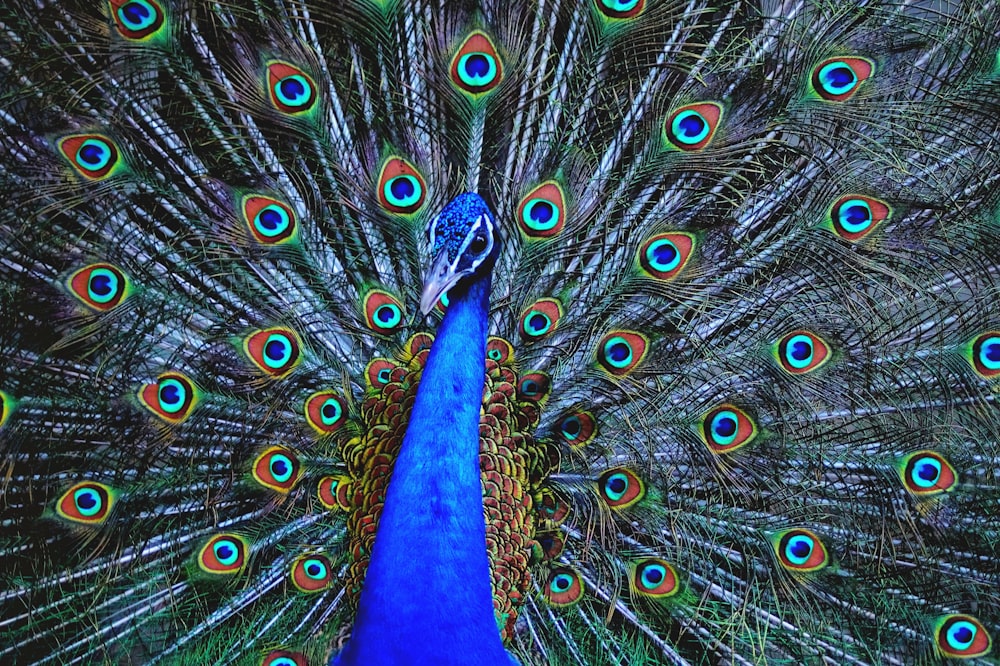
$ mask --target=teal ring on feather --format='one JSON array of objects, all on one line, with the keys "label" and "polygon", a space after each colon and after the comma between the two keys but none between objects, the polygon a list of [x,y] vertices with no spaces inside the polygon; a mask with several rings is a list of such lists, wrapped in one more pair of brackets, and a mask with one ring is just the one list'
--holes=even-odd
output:
[{"label": "teal ring on feather", "polygon": [[305,405],[305,416],[308,423],[319,435],[326,435],[338,431],[346,422],[346,401],[342,396],[332,391],[321,391],[313,394],[307,398]]},{"label": "teal ring on feather", "polygon": [[757,434],[756,425],[746,412],[731,404],[724,404],[713,409],[704,416],[701,422],[701,432],[703,439],[713,453],[731,453],[754,439]]},{"label": "teal ring on feather", "polygon": [[293,562],[290,575],[293,585],[302,593],[314,593],[329,588],[333,580],[333,572],[330,561],[324,555],[313,554],[300,557]]},{"label": "teal ring on feather", "polygon": [[154,0],[109,0],[112,15],[116,28],[121,36],[129,40],[138,41],[145,40],[155,35],[165,25],[165,14],[163,8]]},{"label": "teal ring on feather", "polygon": [[496,88],[503,79],[503,66],[492,40],[482,31],[474,31],[465,39],[452,60],[450,70],[452,83],[461,90],[475,98]]},{"label": "teal ring on feather", "polygon": [[289,63],[281,61],[269,61],[266,66],[266,83],[268,95],[273,106],[280,112],[291,115],[301,114],[310,111],[315,107],[318,97],[316,85],[312,78],[302,69]]},{"label": "teal ring on feather", "polygon": [[668,146],[687,152],[703,150],[712,140],[721,120],[723,109],[720,104],[713,102],[699,102],[680,107],[669,115],[664,124],[663,135]]},{"label": "teal ring on feather", "polygon": [[549,575],[544,585],[543,595],[549,604],[556,607],[564,607],[573,605],[581,599],[583,592],[582,579],[576,571],[565,567],[561,567],[553,570]]},{"label": "teal ring on feather", "polygon": [[286,494],[292,490],[301,478],[302,473],[301,464],[293,451],[283,446],[271,446],[256,457],[252,467],[253,478],[262,486],[281,494]]},{"label": "teal ring on feather", "polygon": [[527,238],[551,238],[559,234],[564,227],[566,220],[566,210],[565,197],[562,187],[558,182],[551,180],[542,183],[530,191],[521,199],[516,212],[516,219],[521,233]]},{"label": "teal ring on feather", "polygon": [[384,209],[392,213],[403,214],[412,214],[421,209],[426,199],[427,190],[425,181],[421,174],[408,162],[400,157],[394,157],[387,158],[381,169],[377,187],[379,202]]},{"label": "teal ring on feather", "polygon": [[243,349],[247,356],[258,369],[270,376],[276,378],[284,377],[298,365],[301,355],[301,345],[298,335],[287,328],[276,327],[256,331],[247,336],[243,342]]},{"label": "teal ring on feather", "polygon": [[101,180],[113,174],[120,162],[118,148],[109,138],[96,134],[82,134],[63,137],[58,143],[60,150],[77,173],[89,180]]},{"label": "teal ring on feather", "polygon": [[597,361],[602,368],[615,377],[623,377],[631,373],[642,362],[646,355],[649,341],[644,335],[634,331],[619,330],[610,332],[603,337],[598,344],[597,353]]},{"label": "teal ring on feather", "polygon": [[60,517],[78,524],[93,526],[99,525],[105,522],[111,511],[117,495],[110,487],[100,483],[92,482],[82,482],[74,485],[61,495],[56,504],[56,512]]},{"label": "teal ring on feather", "polygon": [[198,552],[196,560],[200,569],[206,573],[216,575],[234,575],[240,573],[246,565],[247,547],[247,542],[236,534],[217,534],[208,540]]},{"label": "teal ring on feather", "polygon": [[637,562],[632,565],[631,587],[634,593],[644,596],[657,599],[664,599],[676,595],[680,589],[677,573],[673,566],[666,561],[659,558],[648,558]]},{"label": "teal ring on feather", "polygon": [[596,8],[604,15],[610,18],[617,19],[631,19],[637,17],[644,11],[645,5],[645,0],[594,0]]},{"label": "teal ring on feather", "polygon": [[890,217],[892,210],[886,202],[860,194],[842,196],[835,201],[829,212],[829,221],[835,233],[848,241],[855,242],[863,238],[873,231],[876,227]]},{"label": "teal ring on feather", "polygon": [[663,281],[673,280],[687,265],[691,257],[695,244],[694,235],[680,232],[657,233],[645,241],[639,250],[638,257],[639,264],[643,272],[650,277]]},{"label": "teal ring on feather", "polygon": [[308,666],[308,662],[306,656],[302,653],[285,650],[278,650],[268,653],[262,660],[260,666]]},{"label": "teal ring on feather", "polygon": [[365,294],[363,306],[365,317],[365,322],[368,328],[374,332],[382,334],[390,334],[396,332],[403,324],[403,308],[401,302],[388,292],[380,289],[372,289]]},{"label": "teal ring on feather", "polygon": [[518,385],[518,398],[533,403],[539,403],[547,397],[551,388],[551,377],[545,373],[539,372],[531,372],[521,376]]},{"label": "teal ring on feather", "polygon": [[551,298],[542,298],[526,308],[520,317],[518,330],[522,339],[527,342],[544,338],[553,333],[556,329],[563,313],[562,305],[558,300]]},{"label": "teal ring on feather", "polygon": [[829,556],[824,545],[817,535],[807,529],[797,528],[779,532],[771,536],[771,541],[780,564],[784,568],[790,571],[806,573],[820,570],[829,564]]},{"label": "teal ring on feather", "polygon": [[827,101],[843,102],[855,94],[862,83],[870,77],[874,69],[874,63],[864,58],[856,57],[844,57],[825,60],[814,67],[810,81],[813,91],[823,99]]},{"label": "teal ring on feather", "polygon": [[597,422],[591,413],[584,411],[576,411],[563,416],[556,425],[557,433],[561,440],[571,447],[576,448],[582,447],[593,441],[597,434]]},{"label": "teal ring on feather", "polygon": [[627,508],[642,500],[646,492],[645,484],[632,470],[622,467],[606,470],[597,480],[599,494],[609,508],[619,510]]},{"label": "teal ring on feather", "polygon": [[122,302],[130,292],[130,284],[127,278],[121,270],[110,264],[99,263],[90,265],[78,270],[71,275],[67,283],[71,293],[83,303],[94,310],[101,312],[105,312],[114,308]]},{"label": "teal ring on feather", "polygon": [[366,376],[368,383],[373,389],[380,390],[389,384],[393,378],[393,374],[397,368],[396,364],[387,359],[378,358],[373,360],[366,366]]},{"label": "teal ring on feather", "polygon": [[505,339],[497,336],[490,336],[487,341],[486,358],[500,365],[506,365],[511,363],[514,358],[514,350],[512,345]]},{"label": "teal ring on feather", "polygon": [[970,615],[962,614],[952,614],[944,616],[937,621],[935,629],[935,641],[938,652],[945,657],[958,658],[973,658],[987,655],[991,651],[992,640],[984,625],[976,618]]},{"label": "teal ring on feather", "polygon": [[284,243],[294,238],[297,232],[297,227],[295,214],[289,205],[276,199],[260,194],[251,194],[243,197],[241,207],[244,219],[254,239],[259,243],[266,245],[271,245]]},{"label": "teal ring on feather", "polygon": [[898,468],[903,484],[909,492],[918,497],[930,497],[953,489],[957,481],[957,473],[953,466],[941,455],[933,451],[921,450],[904,456],[900,462]]},{"label": "teal ring on feather", "polygon": [[978,336],[971,342],[970,361],[975,371],[985,379],[993,379],[1000,376],[1000,331],[992,331]]},{"label": "teal ring on feather", "polygon": [[172,372],[161,374],[156,383],[144,385],[138,393],[139,400],[146,408],[162,419],[172,424],[178,424],[184,421],[193,410],[198,400],[198,392],[192,381],[182,374]]},{"label": "teal ring on feather", "polygon": [[804,330],[797,330],[784,335],[773,348],[773,352],[781,368],[790,374],[797,375],[808,373],[821,367],[830,359],[830,349],[824,340],[814,333]]}]

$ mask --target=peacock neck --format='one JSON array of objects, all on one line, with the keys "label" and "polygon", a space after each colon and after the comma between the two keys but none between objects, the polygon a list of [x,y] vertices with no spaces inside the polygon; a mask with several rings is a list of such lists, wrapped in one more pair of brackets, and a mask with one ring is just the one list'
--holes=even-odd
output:
[{"label": "peacock neck", "polygon": [[340,664],[511,664],[503,647],[495,620],[486,543],[479,461],[479,424],[484,380],[490,283],[489,270],[450,292],[450,302],[423,371],[414,405],[386,497],[353,631]]}]

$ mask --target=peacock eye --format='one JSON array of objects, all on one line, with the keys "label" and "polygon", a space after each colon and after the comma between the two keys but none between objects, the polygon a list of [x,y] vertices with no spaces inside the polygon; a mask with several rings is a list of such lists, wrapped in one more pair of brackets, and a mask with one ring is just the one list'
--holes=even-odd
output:
[{"label": "peacock eye", "polygon": [[485,236],[477,235],[472,240],[469,247],[472,252],[477,254],[481,253],[486,250],[488,244]]}]

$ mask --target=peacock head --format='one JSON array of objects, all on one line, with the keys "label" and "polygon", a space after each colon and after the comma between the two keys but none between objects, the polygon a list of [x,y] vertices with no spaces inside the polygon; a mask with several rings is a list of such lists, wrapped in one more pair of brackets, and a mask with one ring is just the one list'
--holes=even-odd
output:
[{"label": "peacock head", "polygon": [[427,315],[441,296],[463,280],[490,270],[498,252],[495,222],[486,202],[476,193],[464,193],[451,200],[429,224],[427,230],[428,239],[434,258],[425,276],[420,305],[421,313]]}]

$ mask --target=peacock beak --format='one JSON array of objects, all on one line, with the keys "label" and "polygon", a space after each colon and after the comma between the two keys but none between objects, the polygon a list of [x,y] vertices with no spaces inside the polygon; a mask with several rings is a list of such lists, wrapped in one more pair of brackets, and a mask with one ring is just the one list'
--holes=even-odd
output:
[{"label": "peacock beak", "polygon": [[442,295],[446,292],[465,276],[467,272],[459,271],[449,260],[447,249],[442,249],[432,263],[424,279],[424,285],[420,303],[420,310],[423,315],[427,315],[435,305]]}]

